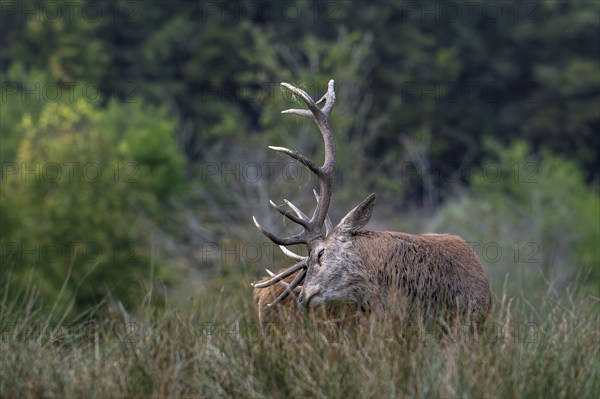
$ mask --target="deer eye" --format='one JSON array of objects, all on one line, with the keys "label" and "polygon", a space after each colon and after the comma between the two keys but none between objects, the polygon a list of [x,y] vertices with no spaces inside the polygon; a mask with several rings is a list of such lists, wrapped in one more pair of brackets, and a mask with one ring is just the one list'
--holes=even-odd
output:
[{"label": "deer eye", "polygon": [[321,249],[318,253],[318,261],[320,264],[321,260],[321,259],[324,253],[324,249]]}]

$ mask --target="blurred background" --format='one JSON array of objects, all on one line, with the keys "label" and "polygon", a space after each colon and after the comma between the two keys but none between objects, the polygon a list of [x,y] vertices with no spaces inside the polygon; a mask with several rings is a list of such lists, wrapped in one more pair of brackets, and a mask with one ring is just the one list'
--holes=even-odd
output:
[{"label": "blurred background", "polygon": [[294,232],[267,203],[288,198],[308,212],[315,205],[311,190],[318,183],[301,165],[266,149],[268,145],[287,146],[321,162],[323,154],[321,135],[312,123],[279,111],[302,105],[279,89],[280,81],[295,84],[317,99],[326,91],[328,79],[335,79],[337,102],[331,118],[338,150],[333,202],[330,211],[334,223],[372,191],[379,196],[369,229],[459,234],[472,244],[482,260],[496,297],[507,291],[532,297],[549,292],[557,296],[573,285],[600,297],[600,171],[600,4],[595,1],[456,1],[452,2],[282,1],[2,1],[0,58],[1,98],[0,120],[2,177],[0,235],[3,296],[35,299],[48,309],[75,315],[90,308],[122,302],[129,309],[147,298],[155,305],[216,293],[250,302],[251,282],[265,273],[261,270],[290,264],[252,225],[252,214],[274,232]]}]

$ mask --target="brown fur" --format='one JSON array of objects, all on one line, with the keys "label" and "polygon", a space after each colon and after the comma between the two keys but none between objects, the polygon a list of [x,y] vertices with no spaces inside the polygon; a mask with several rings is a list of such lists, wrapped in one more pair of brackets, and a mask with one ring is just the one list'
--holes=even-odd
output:
[{"label": "brown fur", "polygon": [[[268,308],[268,304],[274,301],[286,288],[279,284],[275,284],[268,287],[262,288],[254,288],[253,293],[254,301],[256,308],[258,323],[263,332],[270,327],[281,326],[290,320],[290,316],[297,315],[298,311],[294,295],[290,295],[279,304]],[[285,282],[290,283],[300,271],[299,271],[284,279]],[[266,276],[256,282],[260,283],[268,280],[272,277]],[[278,274],[286,269],[281,269],[276,273]]]},{"label": "brown fur", "polygon": [[320,305],[334,303],[353,304],[370,313],[388,315],[398,305],[414,314],[427,315],[429,320],[438,320],[438,316],[443,315],[448,319],[465,318],[473,325],[480,328],[489,315],[491,308],[491,296],[487,279],[476,254],[463,239],[457,236],[444,234],[428,234],[416,235],[398,232],[359,231],[369,222],[376,197],[372,194],[347,214],[326,238],[317,238],[309,243],[309,253],[307,274],[297,302],[310,308]]},{"label": "brown fur", "polygon": [[[460,237],[453,235],[439,235],[431,234],[417,235],[395,232],[361,232],[356,237],[356,248],[363,256],[365,267],[369,272],[378,276],[376,284],[379,295],[370,293],[373,302],[380,306],[384,306],[384,299],[381,294],[389,290],[397,289],[411,304],[419,306],[419,310],[430,310],[435,314],[441,310],[449,311],[453,316],[459,310],[468,310],[468,317],[479,326],[485,321],[491,310],[491,299],[487,278],[473,249]],[[381,247],[388,248],[382,252]]]}]

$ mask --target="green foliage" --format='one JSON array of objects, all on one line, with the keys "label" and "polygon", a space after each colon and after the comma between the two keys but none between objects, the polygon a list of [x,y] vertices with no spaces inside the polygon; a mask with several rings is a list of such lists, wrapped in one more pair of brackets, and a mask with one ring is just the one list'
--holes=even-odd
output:
[{"label": "green foliage", "polygon": [[[169,193],[182,179],[181,160],[172,136],[172,125],[161,111],[137,106],[122,106],[120,110],[104,113],[81,99],[71,104],[49,103],[35,121],[29,114],[24,117],[20,127],[22,137],[13,167],[2,171],[6,187],[3,191],[2,218],[8,220],[2,231],[3,263],[8,266],[2,279],[16,278],[13,294],[27,287],[35,287],[46,304],[61,300],[63,306],[75,305],[76,311],[96,304],[108,294],[128,304],[139,302],[144,296],[148,278],[172,283],[174,274],[168,273],[150,257],[152,220],[143,221],[142,215],[154,213],[161,196]],[[144,142],[135,139],[136,131],[150,142],[154,155],[144,157]],[[111,126],[110,134],[104,129],[109,122],[117,122],[121,114],[120,126]],[[128,114],[126,121],[122,113]]]},{"label": "green foliage", "polygon": [[[137,101],[124,105],[113,100],[102,114],[99,123],[117,149],[117,155],[120,160],[132,160],[135,166],[129,171],[130,175],[124,179],[136,180],[144,189],[152,192],[162,199],[168,195],[176,192],[183,185],[183,176],[184,158],[179,149],[174,134],[176,130],[176,122],[169,117],[164,109],[147,106],[141,102]],[[139,174],[143,179],[135,178]]]},{"label": "green foliage", "polygon": [[[586,182],[598,178],[599,117],[598,40],[600,6],[590,1],[543,1],[521,4],[511,2],[439,4],[435,2],[363,4],[358,7],[349,2],[324,3],[302,0],[290,8],[267,1],[212,2],[207,4],[103,1],[93,2],[103,12],[97,19],[83,18],[89,2],[67,3],[74,17],[52,20],[45,16],[45,3],[25,2],[22,9],[39,10],[6,22],[2,70],[3,75],[18,65],[34,81],[39,70],[60,84],[93,82],[106,99],[114,96],[122,100],[134,94],[150,104],[165,106],[175,112],[187,134],[180,137],[181,147],[191,162],[201,163],[212,156],[225,157],[231,143],[245,143],[249,137],[266,140],[282,125],[273,113],[281,102],[277,85],[282,81],[305,84],[311,93],[333,76],[340,84],[334,127],[349,148],[340,147],[340,168],[349,184],[367,181],[393,201],[418,201],[423,194],[416,179],[400,190],[392,188],[400,172],[393,166],[413,159],[402,138],[423,140],[422,131],[429,132],[426,155],[431,166],[453,173],[463,162],[482,162],[485,156],[483,137],[494,137],[505,143],[521,137],[534,149],[547,148],[583,165]],[[382,166],[376,177],[365,179],[374,163]],[[358,162],[351,162],[358,151],[365,156]],[[287,13],[297,8],[297,18]]]},{"label": "green foliage", "polygon": [[508,273],[518,281],[511,280],[511,288],[526,289],[533,295],[536,287],[546,286],[545,280],[552,281],[559,292],[577,274],[586,281],[591,291],[597,295],[600,284],[600,250],[597,243],[600,238],[600,207],[600,198],[597,191],[585,185],[581,170],[575,163],[545,150],[535,157],[524,142],[519,141],[508,147],[504,147],[493,141],[488,141],[486,145],[491,154],[488,162],[479,171],[471,171],[473,192],[459,202],[450,202],[443,208],[434,224],[436,230],[458,231],[477,245],[476,250],[481,254],[498,292],[504,274]]},{"label": "green foliage", "polygon": [[[68,83],[87,81],[97,82],[101,79],[110,60],[107,56],[104,39],[98,35],[103,24],[108,19],[96,18],[93,12],[99,8],[88,7],[89,2],[53,2],[48,0],[38,1],[25,0],[16,4],[6,4],[6,13],[3,23],[7,22],[6,31],[8,43],[4,57],[22,62],[27,70],[42,70],[48,72],[53,82]],[[12,15],[11,10],[17,12]]]},{"label": "green foliage", "polygon": [[[20,130],[20,125],[24,114],[29,114],[37,117],[46,104],[46,97],[41,95],[41,88],[44,83],[51,81],[47,72],[37,70],[32,72],[27,72],[21,63],[15,63],[7,73],[0,73],[0,84],[3,86],[0,110],[0,158],[4,162],[10,162],[14,161],[21,137]],[[28,90],[24,90],[28,85],[33,85]]]}]

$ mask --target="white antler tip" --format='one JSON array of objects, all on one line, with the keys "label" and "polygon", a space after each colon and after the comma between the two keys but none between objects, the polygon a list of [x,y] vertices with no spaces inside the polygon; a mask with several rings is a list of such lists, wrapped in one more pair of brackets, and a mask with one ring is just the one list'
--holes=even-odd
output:
[{"label": "white antler tip", "polygon": [[302,261],[308,258],[295,253],[286,248],[285,246],[279,245],[280,248],[283,253],[288,257],[297,261]]}]

